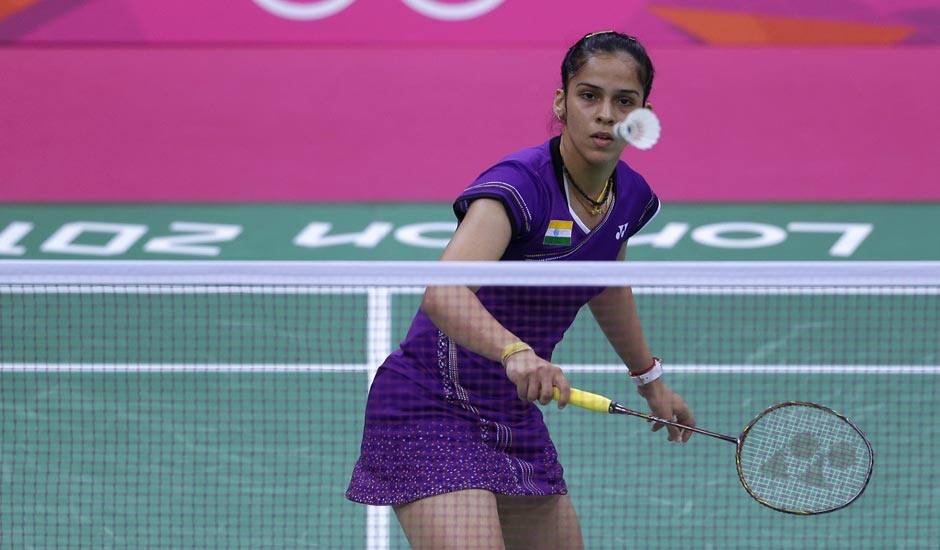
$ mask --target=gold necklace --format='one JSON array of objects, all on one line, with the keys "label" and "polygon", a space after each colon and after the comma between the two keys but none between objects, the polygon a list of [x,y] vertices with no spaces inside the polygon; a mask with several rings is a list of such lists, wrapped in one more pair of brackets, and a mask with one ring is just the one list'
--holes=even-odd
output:
[{"label": "gold necklace", "polygon": [[577,197],[578,202],[584,207],[588,214],[592,217],[596,217],[603,214],[605,210],[607,204],[606,202],[602,205],[600,207],[596,207],[588,203],[587,201],[580,197]]},{"label": "gold necklace", "polygon": [[614,173],[612,173],[605,184],[605,186],[597,200],[593,199],[583,190],[578,185],[566,167],[563,166],[564,174],[575,189],[590,205],[584,204],[584,206],[590,210],[591,215],[595,216],[599,215],[609,199],[609,194],[613,184]]}]

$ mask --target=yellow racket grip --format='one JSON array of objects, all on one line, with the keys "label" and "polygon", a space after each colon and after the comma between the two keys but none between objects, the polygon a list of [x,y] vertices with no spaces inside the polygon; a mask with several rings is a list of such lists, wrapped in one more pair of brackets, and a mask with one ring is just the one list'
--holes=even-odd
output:
[{"label": "yellow racket grip", "polygon": [[[610,405],[612,400],[601,395],[596,394],[573,388],[572,387],[570,395],[569,404],[594,412],[607,413],[610,411]],[[558,400],[560,397],[560,390],[556,387],[553,391],[553,399]]]}]

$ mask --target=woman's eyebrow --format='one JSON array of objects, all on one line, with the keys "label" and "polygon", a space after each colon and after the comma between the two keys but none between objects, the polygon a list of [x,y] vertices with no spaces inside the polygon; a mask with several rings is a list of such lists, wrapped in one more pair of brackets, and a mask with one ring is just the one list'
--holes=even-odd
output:
[{"label": "woman's eyebrow", "polygon": [[[603,91],[603,88],[599,86],[586,82],[578,82],[575,86],[583,86],[595,90],[599,90]],[[622,89],[617,91],[617,93],[622,93],[633,94],[638,96],[640,95],[639,91],[631,89]]]}]

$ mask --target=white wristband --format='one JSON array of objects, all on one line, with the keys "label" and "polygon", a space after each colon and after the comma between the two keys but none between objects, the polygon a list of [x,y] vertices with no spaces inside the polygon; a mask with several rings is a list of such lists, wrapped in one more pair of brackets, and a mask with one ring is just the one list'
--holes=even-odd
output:
[{"label": "white wristband", "polygon": [[662,376],[663,374],[662,361],[658,358],[654,357],[652,366],[640,373],[630,375],[631,380],[639,387],[648,384]]}]

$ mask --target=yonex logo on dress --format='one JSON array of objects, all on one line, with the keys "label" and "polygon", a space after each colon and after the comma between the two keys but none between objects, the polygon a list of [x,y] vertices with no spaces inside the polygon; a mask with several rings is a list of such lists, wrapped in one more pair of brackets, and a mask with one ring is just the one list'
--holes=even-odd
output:
[{"label": "yonex logo on dress", "polygon": [[629,224],[630,223],[626,223],[618,226],[618,230],[616,234],[616,240],[621,240],[624,235]]},{"label": "yonex logo on dress", "polygon": [[[504,0],[470,0],[458,3],[442,2],[438,0],[401,0],[415,11],[429,18],[447,21],[456,21],[474,19],[491,11],[504,2]],[[309,0],[305,2],[298,2],[286,0],[252,0],[259,6],[273,14],[286,19],[299,20],[314,20],[328,18],[344,10],[356,0]]]}]

